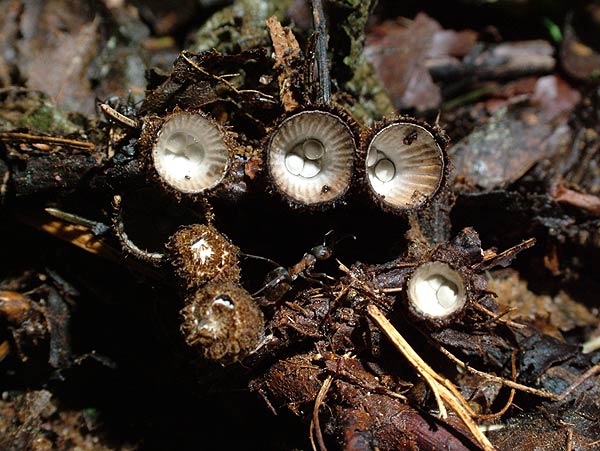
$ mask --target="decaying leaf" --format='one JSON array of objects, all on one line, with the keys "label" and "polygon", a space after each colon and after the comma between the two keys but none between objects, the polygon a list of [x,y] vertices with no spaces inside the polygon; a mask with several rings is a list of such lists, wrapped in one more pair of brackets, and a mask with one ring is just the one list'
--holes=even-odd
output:
[{"label": "decaying leaf", "polygon": [[428,68],[435,60],[444,60],[459,64],[459,59],[469,52],[475,43],[476,33],[470,31],[456,32],[445,30],[434,20],[424,14],[418,14],[413,21],[404,26],[396,22],[386,22],[370,29],[367,40],[365,51],[367,57],[374,66],[396,108],[401,109],[414,108],[421,111],[438,107],[442,99],[439,87],[434,84]]},{"label": "decaying leaf", "polygon": [[520,178],[540,160],[554,157],[570,144],[572,132],[566,124],[570,113],[580,98],[579,94],[560,79],[554,76],[538,78],[533,95],[497,109],[488,122],[452,147],[450,151],[454,158],[456,175],[464,176],[469,182],[488,190],[499,187],[504,187]]}]

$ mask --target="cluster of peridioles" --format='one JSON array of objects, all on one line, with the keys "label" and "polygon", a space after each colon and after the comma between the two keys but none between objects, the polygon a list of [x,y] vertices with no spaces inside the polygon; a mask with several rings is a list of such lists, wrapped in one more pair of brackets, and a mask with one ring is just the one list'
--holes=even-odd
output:
[{"label": "cluster of peridioles", "polygon": [[[441,191],[446,181],[447,161],[445,150],[447,139],[441,130],[411,118],[403,117],[385,120],[363,131],[344,113],[332,107],[309,107],[289,113],[275,125],[264,141],[262,157],[270,186],[293,206],[309,208],[324,208],[341,202],[350,191],[367,192],[369,199],[385,210],[399,213],[424,206]],[[211,195],[230,178],[235,151],[244,147],[237,143],[233,134],[205,114],[198,112],[177,112],[145,129],[142,149],[148,157],[152,177],[157,176],[164,185],[182,195]]]}]

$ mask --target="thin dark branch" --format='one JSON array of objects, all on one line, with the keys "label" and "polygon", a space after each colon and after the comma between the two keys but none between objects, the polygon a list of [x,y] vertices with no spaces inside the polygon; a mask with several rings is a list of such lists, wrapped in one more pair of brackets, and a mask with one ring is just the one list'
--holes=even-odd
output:
[{"label": "thin dark branch", "polygon": [[313,23],[316,36],[316,56],[318,79],[318,94],[319,102],[324,105],[331,105],[331,84],[329,72],[327,52],[329,37],[325,16],[323,8],[322,0],[312,0]]},{"label": "thin dark branch", "polygon": [[124,229],[124,225],[122,215],[121,197],[119,195],[115,195],[113,199],[114,212],[114,216],[113,220],[115,233],[122,247],[126,252],[142,261],[152,264],[159,267],[165,260],[165,256],[161,253],[151,252],[140,248],[129,238]]}]

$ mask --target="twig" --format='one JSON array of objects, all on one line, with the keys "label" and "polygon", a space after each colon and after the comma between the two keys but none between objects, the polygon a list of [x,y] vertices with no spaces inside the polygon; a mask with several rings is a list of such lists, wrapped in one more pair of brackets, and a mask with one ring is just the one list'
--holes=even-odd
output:
[{"label": "twig", "polygon": [[330,306],[326,314],[321,322],[322,325],[326,323],[329,319],[331,314],[335,308],[342,297],[345,296],[351,287],[351,285],[346,285],[348,286],[343,287],[330,304]]},{"label": "twig", "polygon": [[473,269],[479,271],[484,271],[499,265],[506,266],[508,262],[515,258],[517,254],[524,250],[528,249],[534,246],[536,242],[536,238],[529,238],[516,245],[497,254],[494,252],[487,253],[481,262],[473,266]]},{"label": "twig", "polygon": [[106,118],[110,118],[111,119],[122,126],[123,126],[135,129],[139,128],[140,125],[139,122],[124,115],[120,113],[108,105],[106,104],[100,104],[99,106]]},{"label": "twig", "polygon": [[216,81],[225,85],[234,92],[239,95],[244,93],[248,93],[257,94],[272,101],[273,97],[260,91],[256,90],[240,90],[236,88],[233,84],[226,79],[221,76],[216,75],[209,72],[196,63],[188,57],[189,52],[184,50],[181,54],[182,58],[191,66],[198,71],[204,75],[215,80]]},{"label": "twig", "polygon": [[404,291],[403,287],[396,287],[392,288],[385,288],[379,290],[383,293],[396,293]]},{"label": "twig", "polygon": [[503,407],[498,412],[487,414],[477,414],[474,416],[478,419],[485,420],[495,419],[500,417],[506,413],[513,403],[516,392],[517,389],[511,388],[509,393],[509,397],[507,401]]},{"label": "twig", "polygon": [[[441,387],[435,380],[427,371],[422,371],[416,366],[417,370],[426,381],[433,393],[437,404],[440,418],[445,419],[448,417],[447,411],[442,399],[441,391]],[[412,362],[413,366],[416,365]]]},{"label": "twig", "polygon": [[505,319],[502,317],[512,312],[512,309],[505,310],[505,311],[498,314],[477,303],[472,303],[473,307],[481,312],[487,314],[492,318],[487,322],[500,322],[513,327],[518,328],[526,328],[527,326],[523,324],[518,323],[508,319]]},{"label": "twig", "polygon": [[596,195],[584,193],[569,189],[560,182],[555,182],[550,190],[549,194],[555,201],[568,204],[575,207],[586,210],[593,215],[600,215],[600,197],[596,196]]},{"label": "twig", "polygon": [[358,285],[353,285],[353,288],[360,289],[366,293],[371,297],[381,302],[380,291],[378,288],[371,287],[361,280],[345,265],[341,261],[336,259],[338,266],[341,271],[345,273],[352,278],[352,280]]},{"label": "twig", "polygon": [[[509,397],[505,405],[498,412],[489,414],[478,414],[475,416],[479,419],[483,419],[487,420],[491,419],[495,419],[502,416],[505,412],[506,413],[512,404],[517,390],[511,387]],[[511,375],[514,381],[516,380],[517,374],[515,358],[516,352],[513,352],[511,356]]]},{"label": "twig", "polygon": [[[443,405],[442,400],[447,403],[463,422],[472,435],[485,451],[495,451],[496,449],[482,432],[478,428],[476,424],[467,410],[468,406],[468,402],[460,394],[452,382],[436,373],[412,348],[410,345],[379,310],[373,303],[367,306],[367,313],[383,331],[397,348],[427,382],[435,393],[437,391],[439,396],[438,405]],[[440,406],[440,415],[443,419],[442,409]]]},{"label": "twig", "polygon": [[104,241],[91,232],[89,228],[79,224],[75,224],[56,219],[48,219],[48,215],[44,214],[42,215],[35,212],[21,212],[18,216],[21,221],[29,225],[78,247],[90,253],[115,261],[119,261],[119,252]]},{"label": "twig", "polygon": [[124,225],[122,217],[121,196],[115,195],[113,199],[113,204],[115,212],[114,215],[114,224],[115,232],[124,250],[140,260],[150,263],[158,267],[164,260],[164,255],[160,253],[149,252],[140,248],[129,238],[124,229]]},{"label": "twig", "polygon": [[80,225],[89,229],[94,235],[98,236],[106,234],[110,229],[110,227],[100,222],[91,220],[75,214],[66,212],[56,208],[49,207],[44,210],[54,217],[73,224]]},{"label": "twig", "polygon": [[487,438],[479,429],[467,411],[464,409],[463,404],[458,402],[457,400],[446,387],[442,387],[441,393],[444,397],[444,401],[446,401],[459,417],[477,441],[483,448],[486,451],[496,451],[496,449]]},{"label": "twig", "polygon": [[325,16],[323,8],[322,0],[312,0],[313,23],[315,32],[317,34],[316,41],[316,54],[317,70],[319,79],[318,86],[318,94],[320,103],[324,105],[331,105],[331,84],[328,65],[327,49],[329,38]]},{"label": "twig", "polygon": [[315,441],[314,436],[313,429],[314,429],[313,425],[313,421],[311,418],[311,421],[309,431],[309,438],[311,445],[312,450],[314,451],[318,451]]},{"label": "twig", "polygon": [[[333,379],[333,376],[328,376],[323,383],[317,395],[313,409],[313,415],[311,423],[311,441],[312,443],[313,430],[316,436],[317,442],[321,451],[328,451],[324,443],[324,442],[320,425],[319,414],[319,410],[325,398],[330,386]],[[317,450],[313,442],[313,448],[315,451]]]},{"label": "twig", "polygon": [[27,133],[13,132],[0,132],[0,141],[9,142],[13,141],[22,142],[53,144],[73,148],[92,151],[95,147],[93,143],[57,137],[37,135]]},{"label": "twig", "polygon": [[580,385],[586,380],[591,377],[599,373],[600,373],[600,364],[596,364],[590,368],[576,379],[569,387],[558,396],[558,400],[563,400],[570,394]]},{"label": "twig", "polygon": [[[22,211],[17,216],[19,220],[26,224],[80,248],[87,252],[104,258],[110,261],[117,262],[123,262],[122,253],[106,240],[92,232],[88,227],[59,219],[49,219],[47,214],[36,211]],[[128,266],[140,273],[145,274],[157,280],[166,282],[166,278],[162,271],[157,271],[137,260],[131,259],[127,262]]]},{"label": "twig", "polygon": [[500,383],[505,386],[512,388],[538,396],[556,401],[560,398],[556,395],[542,390],[537,389],[497,376],[477,370],[468,365],[442,346],[438,346],[439,350],[455,363],[471,373],[482,377],[492,381]]},{"label": "twig", "polygon": [[600,349],[600,336],[595,337],[588,340],[582,344],[582,353],[587,354],[588,354],[597,350]]}]

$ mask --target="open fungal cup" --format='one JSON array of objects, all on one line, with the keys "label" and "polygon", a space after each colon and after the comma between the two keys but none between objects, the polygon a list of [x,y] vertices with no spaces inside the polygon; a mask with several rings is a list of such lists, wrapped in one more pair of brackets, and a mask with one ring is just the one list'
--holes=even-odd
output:
[{"label": "open fungal cup", "polygon": [[283,121],[272,135],[267,147],[268,169],[272,182],[278,191],[294,202],[303,205],[318,205],[333,201],[341,197],[347,190],[350,185],[353,172],[353,164],[356,147],[353,134],[348,125],[337,115],[323,111],[304,111],[291,116]]},{"label": "open fungal cup", "polygon": [[152,149],[152,158],[155,170],[164,182],[181,193],[194,194],[201,193],[217,186],[225,177],[229,163],[229,149],[218,126],[213,122],[201,114],[189,113],[176,113],[167,119],[159,131],[157,140]]},{"label": "open fungal cup", "polygon": [[448,264],[440,262],[424,263],[418,267],[409,280],[407,293],[410,309],[418,316],[426,319],[443,320],[449,319],[462,310],[466,302],[466,293],[465,284],[460,273],[452,268]]},{"label": "open fungal cup", "polygon": [[373,135],[367,146],[366,165],[366,177],[369,188],[379,202],[393,209],[404,209],[420,205],[435,194],[439,189],[443,179],[444,171],[444,155],[442,149],[431,132],[417,124],[399,121],[384,126]]}]

